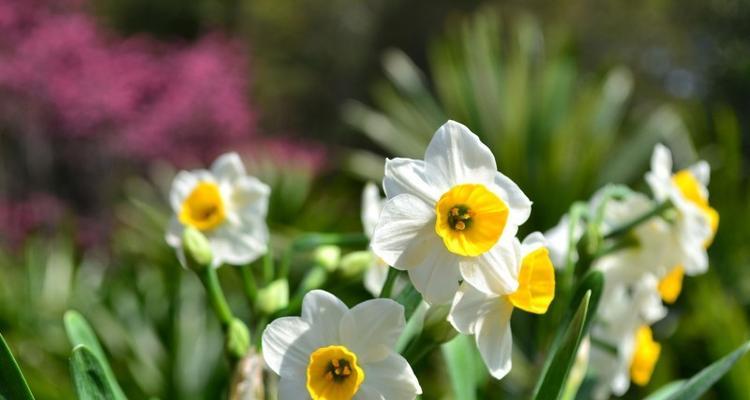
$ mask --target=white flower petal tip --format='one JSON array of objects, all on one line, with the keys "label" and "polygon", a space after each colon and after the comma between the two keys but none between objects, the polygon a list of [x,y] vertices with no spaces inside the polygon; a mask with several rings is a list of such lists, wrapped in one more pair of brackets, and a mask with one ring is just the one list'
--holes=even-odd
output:
[{"label": "white flower petal tip", "polygon": [[241,265],[254,261],[266,252],[269,235],[265,220],[267,215],[270,188],[252,176],[247,176],[240,157],[235,153],[229,153],[221,156],[214,162],[210,170],[182,171],[175,176],[170,194],[170,202],[174,215],[167,232],[167,242],[179,252],[181,245],[178,234],[184,226],[191,226],[199,230],[205,235],[212,247],[213,257],[212,266],[217,267],[223,264]]}]

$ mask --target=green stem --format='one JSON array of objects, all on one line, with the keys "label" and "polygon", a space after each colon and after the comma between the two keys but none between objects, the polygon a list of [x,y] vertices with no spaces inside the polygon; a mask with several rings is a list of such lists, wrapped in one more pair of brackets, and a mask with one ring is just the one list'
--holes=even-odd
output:
[{"label": "green stem", "polygon": [[413,367],[417,365],[423,358],[437,348],[438,344],[430,340],[425,339],[421,334],[412,340],[403,352],[403,356],[409,363]]},{"label": "green stem", "polygon": [[211,303],[217,316],[222,324],[223,328],[226,329],[233,319],[233,314],[227,302],[219,282],[217,273],[215,268],[207,267],[200,273],[200,277],[209,297]]},{"label": "green stem", "polygon": [[257,295],[257,287],[251,266],[249,265],[244,265],[239,268],[243,284],[243,288],[250,304],[252,307],[255,303]]},{"label": "green stem", "polygon": [[655,207],[630,221],[614,229],[605,235],[605,239],[610,239],[618,237],[628,232],[632,229],[644,222],[656,216],[659,216],[672,207],[671,202],[665,201],[655,206]]},{"label": "green stem", "polygon": [[266,285],[273,280],[274,270],[273,254],[271,249],[269,248],[267,252],[263,257],[262,261],[263,271],[263,280]]},{"label": "green stem", "polygon": [[399,273],[399,271],[394,268],[390,267],[385,281],[380,293],[379,298],[389,298],[391,295],[392,289],[396,279]]}]

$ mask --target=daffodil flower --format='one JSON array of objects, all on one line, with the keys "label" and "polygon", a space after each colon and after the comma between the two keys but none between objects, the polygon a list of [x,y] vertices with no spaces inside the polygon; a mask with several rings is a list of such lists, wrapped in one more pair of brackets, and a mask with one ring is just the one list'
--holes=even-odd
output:
[{"label": "daffodil flower", "polygon": [[647,274],[637,283],[629,285],[608,282],[605,277],[605,288],[598,309],[596,322],[591,331],[592,345],[590,352],[590,369],[597,372],[599,383],[594,392],[594,398],[605,399],[612,393],[619,396],[627,392],[631,381],[638,385],[643,386],[649,382],[660,353],[660,345],[654,341],[650,325],[664,317],[667,312],[663,305],[657,288],[658,282],[655,276]]},{"label": "daffodil flower", "polygon": [[394,351],[395,344],[405,325],[403,306],[390,299],[376,299],[363,302],[350,309],[331,293],[315,289],[304,296],[301,317],[286,317],[275,320],[265,329],[262,339],[263,355],[269,368],[280,376],[278,396],[280,400],[353,400],[410,400],[422,393],[421,388],[411,368],[405,359]]},{"label": "daffodil flower", "polygon": [[684,263],[680,265],[687,275],[697,275],[705,272],[708,267],[708,259],[706,249],[712,241],[718,227],[719,219],[719,213],[709,205],[707,187],[710,176],[710,166],[705,161],[701,161],[686,169],[672,173],[672,157],[670,151],[664,146],[659,144],[655,147],[651,160],[651,169],[645,176],[657,202],[670,201],[674,206],[676,213],[674,224],[676,236],[685,255]]},{"label": "daffodil flower", "polygon": [[424,161],[401,158],[387,160],[383,185],[387,199],[372,239],[371,246],[376,255],[395,268],[407,271],[414,286],[429,303],[448,303],[457,290],[459,280],[463,279],[484,293],[514,293],[519,284],[511,272],[512,265],[503,257],[502,246],[513,241],[500,239],[514,237],[520,224],[524,223],[530,215],[531,203],[515,183],[498,171],[494,157],[489,149],[467,127],[450,120],[436,132],[426,151]]},{"label": "daffodil flower", "polygon": [[520,284],[515,292],[505,295],[487,294],[464,282],[455,296],[448,319],[456,330],[464,334],[475,336],[475,341],[483,360],[492,376],[498,379],[502,378],[511,370],[512,338],[510,320],[514,308],[537,314],[544,314],[553,299],[555,291],[555,280],[554,269],[545,246],[544,237],[538,232],[530,235],[521,243],[513,237],[513,245],[508,251],[512,252],[516,267],[511,271]]},{"label": "daffodil flower", "polygon": [[265,220],[267,213],[270,188],[255,177],[248,176],[240,158],[235,152],[221,155],[213,164],[210,170],[180,171],[173,181],[170,196],[170,203],[174,213],[166,235],[167,242],[178,251],[178,256],[185,265],[181,240],[183,228],[190,226],[199,230],[205,235],[211,245],[213,256],[213,267],[217,267],[224,263],[240,265],[252,262],[266,252],[269,233]]}]

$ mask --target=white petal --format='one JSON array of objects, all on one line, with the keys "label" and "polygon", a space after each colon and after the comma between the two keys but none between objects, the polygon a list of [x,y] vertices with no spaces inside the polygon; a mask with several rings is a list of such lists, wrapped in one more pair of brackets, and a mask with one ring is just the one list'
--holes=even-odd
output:
[{"label": "white petal", "polygon": [[268,202],[271,190],[269,186],[252,176],[243,176],[234,181],[231,192],[231,207],[243,218],[258,218],[265,219],[268,211]]},{"label": "white petal", "polygon": [[256,260],[267,252],[267,245],[269,233],[267,227],[264,223],[257,222],[253,224],[244,224],[238,227],[224,226],[217,228],[208,235],[208,239],[212,247],[214,259],[213,266],[217,267],[224,263],[235,265],[241,265],[248,264]]},{"label": "white petal", "polygon": [[450,302],[458,288],[458,281],[460,278],[459,261],[459,257],[447,251],[444,247],[436,246],[430,246],[437,248],[428,253],[420,265],[417,265],[408,269],[409,277],[417,291],[421,293],[425,301],[431,304],[442,304]]},{"label": "white petal", "polygon": [[434,222],[435,214],[433,209],[417,197],[409,194],[402,194],[388,200],[385,204],[371,241],[371,247],[374,253],[388,264],[401,269],[409,268],[409,265],[403,265],[408,257],[410,263],[418,262],[426,256],[423,241],[437,236],[434,231]]},{"label": "white petal", "polygon": [[509,212],[508,221],[512,224],[521,225],[527,221],[531,213],[531,209],[532,203],[515,182],[501,173],[496,171],[494,178],[494,190],[507,204],[509,208]]},{"label": "white petal", "polygon": [[324,342],[336,343],[340,341],[339,332],[339,328],[342,318],[349,309],[343,302],[331,293],[321,290],[314,290],[309,292],[304,296],[301,315],[302,319],[311,325]]},{"label": "white petal", "polygon": [[237,153],[231,152],[222,155],[215,160],[211,167],[211,172],[219,182],[232,182],[246,175],[244,164],[243,164],[241,159]]},{"label": "white petal", "polygon": [[384,202],[380,195],[380,192],[377,186],[373,182],[368,182],[363,191],[362,198],[361,221],[364,229],[364,233],[369,237],[371,237],[377,224]]},{"label": "white petal", "polygon": [[381,260],[374,256],[375,260],[370,265],[364,276],[364,286],[375,297],[379,296],[387,276],[388,271],[390,267]]},{"label": "white petal", "polygon": [[421,394],[422,390],[414,373],[407,361],[401,356],[395,353],[391,352],[387,357],[378,362],[368,363],[362,366],[365,373],[365,379],[354,399],[370,400],[372,399],[381,400],[411,400],[415,399],[417,395]]},{"label": "white petal", "polygon": [[710,177],[710,165],[705,161],[701,160],[689,168],[690,171],[693,175],[704,188],[709,185]]},{"label": "white petal", "polygon": [[396,158],[392,159],[387,159],[385,165],[385,173],[383,181],[383,187],[387,198],[392,198],[401,194],[407,193],[418,197],[428,204],[433,205],[442,194],[444,192],[433,186],[429,183],[424,173],[425,163],[421,160],[416,160],[404,158]]},{"label": "white petal", "polygon": [[404,310],[403,306],[390,299],[373,299],[361,303],[346,312],[340,321],[339,332],[342,343],[356,354],[363,363],[382,360],[392,351],[405,325]]},{"label": "white petal", "polygon": [[491,312],[487,313],[486,317],[478,322],[476,327],[475,340],[480,353],[491,375],[497,379],[501,379],[511,370],[512,338],[510,322],[513,307],[504,297],[500,297]]},{"label": "white petal", "polygon": [[488,147],[480,141],[478,137],[465,126],[455,121],[448,121],[438,129],[427,148],[425,155],[425,174],[428,180],[435,185],[437,189],[444,193],[457,184],[468,183],[490,183],[494,180],[497,168],[494,156]]},{"label": "white petal", "polygon": [[455,296],[447,319],[457,331],[463,334],[470,335],[475,333],[475,327],[478,320],[484,318],[488,310],[492,309],[492,303],[498,300],[498,296],[487,294],[474,288],[467,283],[463,283],[459,289]]},{"label": "white petal", "polygon": [[183,202],[191,193],[199,181],[199,178],[194,174],[188,171],[180,171],[173,180],[170,192],[170,203],[174,212],[179,213],[182,207]]},{"label": "white petal", "polygon": [[533,232],[525,237],[522,243],[521,242],[522,255],[525,256],[534,251],[547,245],[547,242],[544,236],[541,232]]},{"label": "white petal", "polygon": [[460,261],[460,267],[462,278],[480,291],[490,294],[509,294],[514,292],[518,289],[517,270],[517,266],[520,262],[513,250],[513,248],[499,243],[491,249],[479,256],[472,258],[465,258]]},{"label": "white petal", "polygon": [[181,240],[183,233],[184,227],[174,215],[170,220],[165,236],[166,241],[171,247],[175,247],[181,246]]},{"label": "white petal", "polygon": [[284,378],[280,379],[278,389],[278,400],[305,400],[311,398],[306,386],[306,376],[299,378]]},{"label": "white petal", "polygon": [[284,317],[275,320],[266,327],[262,336],[262,350],[265,361],[269,368],[282,377],[299,375],[300,370],[306,370],[310,355],[317,347],[309,340],[309,324],[298,317]]},{"label": "white petal", "polygon": [[656,145],[652,154],[651,163],[651,171],[658,176],[663,177],[670,177],[672,173],[672,166],[673,166],[671,153],[669,149],[665,146],[660,143]]}]

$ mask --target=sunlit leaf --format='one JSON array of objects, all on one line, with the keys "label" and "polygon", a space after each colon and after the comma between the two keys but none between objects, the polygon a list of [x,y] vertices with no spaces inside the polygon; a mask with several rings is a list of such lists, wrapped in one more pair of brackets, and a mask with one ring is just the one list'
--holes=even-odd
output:
[{"label": "sunlit leaf", "polygon": [[115,387],[111,386],[110,381],[100,360],[86,345],[79,345],[74,348],[70,361],[71,372],[77,394],[80,400],[113,400],[121,398],[116,392]]},{"label": "sunlit leaf", "polygon": [[2,335],[0,333],[0,399],[25,400],[34,399],[32,394],[19,367]]}]

